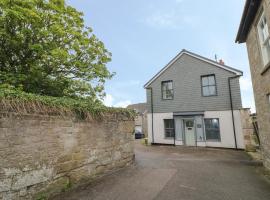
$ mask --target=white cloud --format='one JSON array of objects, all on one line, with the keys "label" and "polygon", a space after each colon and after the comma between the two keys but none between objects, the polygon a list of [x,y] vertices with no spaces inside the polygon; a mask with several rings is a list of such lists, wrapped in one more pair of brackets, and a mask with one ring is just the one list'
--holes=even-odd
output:
[{"label": "white cloud", "polygon": [[107,94],[103,101],[104,104],[109,107],[118,107],[125,108],[132,103],[130,102],[132,101],[128,100],[120,101],[115,103],[115,99],[111,94]]},{"label": "white cloud", "polygon": [[130,100],[125,100],[127,101],[121,101],[115,104],[114,107],[118,107],[125,108],[132,103],[131,102]]},{"label": "white cloud", "polygon": [[253,113],[256,112],[255,103],[253,93],[252,83],[250,78],[245,77],[241,77],[240,80],[240,84],[242,96],[242,103],[244,108],[251,108],[251,112]]},{"label": "white cloud", "polygon": [[103,101],[104,104],[109,107],[113,106],[114,97],[113,99],[112,95],[108,94],[107,94]]},{"label": "white cloud", "polygon": [[201,21],[196,17],[198,16],[192,16],[184,14],[179,10],[176,8],[174,8],[170,10],[159,10],[155,11],[144,19],[143,22],[149,26],[156,28],[165,29],[182,29],[187,27],[197,27],[199,21]]},{"label": "white cloud", "polygon": [[157,12],[147,17],[145,21],[146,23],[147,24],[154,27],[163,28],[177,28],[176,17],[174,10],[169,12]]},{"label": "white cloud", "polygon": [[243,108],[250,108],[252,113],[255,113],[256,111],[254,99],[255,98],[251,97],[249,98],[243,98],[242,102],[243,106]]},{"label": "white cloud", "polygon": [[178,4],[183,2],[185,0],[175,0],[176,4],[177,2]]},{"label": "white cloud", "polygon": [[240,84],[242,92],[243,91],[252,91],[252,84],[251,79],[244,77],[243,76],[240,80]]}]

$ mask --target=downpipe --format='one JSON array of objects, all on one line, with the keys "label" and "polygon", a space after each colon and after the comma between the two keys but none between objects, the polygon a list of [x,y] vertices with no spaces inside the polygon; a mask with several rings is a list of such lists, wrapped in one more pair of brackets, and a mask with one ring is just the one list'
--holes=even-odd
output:
[{"label": "downpipe", "polygon": [[154,115],[153,100],[153,89],[151,88],[145,88],[149,90],[150,90],[151,94],[151,122],[152,136],[152,142],[151,143],[152,145],[155,144],[154,139]]},{"label": "downpipe", "polygon": [[232,92],[231,89],[231,80],[237,78],[241,77],[243,75],[236,75],[238,76],[230,77],[228,79],[229,92],[230,100],[230,104],[232,119],[233,127],[234,137],[235,145],[235,149],[238,150],[237,139],[236,135],[235,120],[233,108]]}]

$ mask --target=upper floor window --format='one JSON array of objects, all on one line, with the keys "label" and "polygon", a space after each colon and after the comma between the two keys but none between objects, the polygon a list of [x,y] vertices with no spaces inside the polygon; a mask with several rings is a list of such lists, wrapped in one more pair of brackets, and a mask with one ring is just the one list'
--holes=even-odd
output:
[{"label": "upper floor window", "polygon": [[202,95],[205,96],[213,96],[217,95],[216,81],[215,76],[216,75],[206,75],[208,76],[203,76],[201,77],[202,91]]},{"label": "upper floor window", "polygon": [[170,100],[173,99],[174,94],[173,89],[173,81],[163,81],[162,84],[162,99],[166,100]]},{"label": "upper floor window", "polygon": [[264,65],[268,64],[270,60],[270,38],[269,31],[267,23],[266,17],[263,12],[257,26],[259,38],[259,42],[260,42],[261,49]]}]

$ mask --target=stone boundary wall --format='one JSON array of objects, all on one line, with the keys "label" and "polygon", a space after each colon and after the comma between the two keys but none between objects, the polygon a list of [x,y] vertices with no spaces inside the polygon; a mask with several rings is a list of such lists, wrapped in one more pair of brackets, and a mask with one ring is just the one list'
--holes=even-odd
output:
[{"label": "stone boundary wall", "polygon": [[246,151],[256,151],[256,147],[257,145],[255,139],[254,128],[252,122],[251,112],[249,108],[245,108],[240,110],[241,118],[242,128],[244,140],[245,148]]},{"label": "stone boundary wall", "polygon": [[43,199],[77,186],[88,183],[105,174],[126,166],[133,163],[134,158],[132,133],[134,128],[134,121],[121,114],[108,114],[101,120],[97,120],[81,121],[70,117],[62,118],[53,116],[35,115],[17,115],[13,113],[0,113],[0,199]]}]

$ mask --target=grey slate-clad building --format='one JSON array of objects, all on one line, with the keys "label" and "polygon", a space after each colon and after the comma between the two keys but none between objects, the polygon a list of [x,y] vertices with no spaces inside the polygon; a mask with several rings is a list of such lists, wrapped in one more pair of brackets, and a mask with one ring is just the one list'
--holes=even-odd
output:
[{"label": "grey slate-clad building", "polygon": [[244,148],[241,126],[240,112],[238,111],[242,108],[239,79],[243,72],[225,65],[203,57],[188,51],[183,50],[147,83],[144,85],[147,93],[148,127],[148,133],[149,141],[153,143],[158,143],[182,145],[193,146],[205,146],[235,148]]}]

